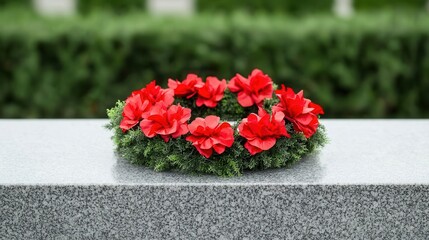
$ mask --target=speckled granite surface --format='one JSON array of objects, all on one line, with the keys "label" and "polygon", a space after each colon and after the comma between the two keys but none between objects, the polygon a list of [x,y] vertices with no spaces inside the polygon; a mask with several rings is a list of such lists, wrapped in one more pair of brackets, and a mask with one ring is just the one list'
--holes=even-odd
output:
[{"label": "speckled granite surface", "polygon": [[178,173],[156,173],[144,168],[131,165],[114,155],[109,131],[103,129],[104,120],[0,120],[0,239],[429,239],[429,127],[429,120],[323,120],[332,142],[317,154],[310,156],[291,168],[248,173],[238,178],[222,179],[210,176],[190,176]]}]

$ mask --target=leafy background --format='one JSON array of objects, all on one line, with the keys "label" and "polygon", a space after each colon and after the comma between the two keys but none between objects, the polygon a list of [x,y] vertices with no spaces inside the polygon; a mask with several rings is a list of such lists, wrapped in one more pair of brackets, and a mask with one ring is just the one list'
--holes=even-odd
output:
[{"label": "leafy background", "polygon": [[429,96],[426,92],[429,88],[429,14],[424,8],[425,1],[417,0],[406,1],[402,0],[355,0],[356,14],[348,19],[338,18],[331,13],[332,0],[313,1],[217,0],[197,0],[198,13],[191,17],[154,17],[146,13],[142,0],[95,0],[79,1],[79,14],[71,17],[42,17],[31,11],[31,2],[27,0],[0,0],[0,117],[5,118],[106,118],[105,109],[113,106],[117,99],[124,99],[132,90],[140,88],[155,78],[165,88],[168,77],[182,79],[190,71],[202,76],[215,75],[228,79],[238,72],[247,75],[256,66],[270,75],[277,84],[283,83],[296,89],[304,89],[307,97],[324,106],[327,118],[376,118],[381,117],[420,118],[429,117]]}]

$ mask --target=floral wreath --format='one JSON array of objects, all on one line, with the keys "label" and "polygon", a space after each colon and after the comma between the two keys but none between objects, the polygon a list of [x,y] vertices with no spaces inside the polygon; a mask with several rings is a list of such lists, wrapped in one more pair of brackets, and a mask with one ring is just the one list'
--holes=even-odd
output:
[{"label": "floral wreath", "polygon": [[125,101],[118,101],[115,107],[107,110],[110,122],[106,127],[115,131],[113,139],[117,147],[117,153],[122,157],[134,163],[151,167],[157,171],[170,170],[178,170],[194,173],[207,173],[222,176],[233,176],[240,175],[246,170],[276,168],[288,166],[325,144],[327,140],[324,128],[319,122],[319,116],[324,113],[322,107],[303,97],[303,90],[297,93],[282,84],[280,89],[275,90],[276,86],[268,75],[264,74],[261,70],[255,69],[247,78],[237,74],[228,82],[209,75],[204,82],[198,75],[190,74],[182,81],[168,79],[168,89],[163,89],[153,81],[140,90],[133,91]]}]

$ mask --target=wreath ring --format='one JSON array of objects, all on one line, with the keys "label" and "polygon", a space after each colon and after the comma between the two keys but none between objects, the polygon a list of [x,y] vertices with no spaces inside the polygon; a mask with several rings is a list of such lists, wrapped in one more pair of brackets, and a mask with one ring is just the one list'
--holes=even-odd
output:
[{"label": "wreath ring", "polygon": [[204,82],[198,75],[190,74],[182,81],[168,79],[168,89],[163,89],[153,81],[140,90],[133,91],[125,101],[118,101],[115,106],[107,111],[110,122],[106,127],[114,131],[113,139],[119,155],[133,163],[147,166],[157,171],[178,170],[191,173],[208,174],[223,176],[239,176],[246,170],[277,168],[288,166],[324,145],[327,139],[324,127],[319,122],[319,118],[324,112],[322,107],[303,97],[303,90],[297,93],[283,85],[278,90],[270,77],[258,69],[254,69],[247,78],[237,73],[229,82],[210,76]]}]

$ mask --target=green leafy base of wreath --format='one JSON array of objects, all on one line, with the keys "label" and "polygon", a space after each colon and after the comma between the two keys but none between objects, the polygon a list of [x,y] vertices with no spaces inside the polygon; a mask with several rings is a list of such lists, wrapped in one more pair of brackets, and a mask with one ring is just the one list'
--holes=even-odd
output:
[{"label": "green leafy base of wreath", "polygon": [[[249,153],[243,146],[246,140],[238,134],[236,129],[237,125],[233,126],[235,135],[233,146],[220,155],[214,155],[209,159],[204,158],[195,148],[190,142],[186,141],[184,136],[170,140],[167,144],[158,136],[151,138],[147,138],[138,127],[131,129],[124,134],[119,127],[122,117],[122,113],[125,102],[118,101],[115,107],[106,111],[111,122],[105,127],[114,131],[113,140],[117,147],[116,150],[121,157],[128,160],[132,163],[147,166],[157,171],[178,170],[189,173],[202,174],[212,174],[225,177],[232,176],[239,176],[246,170],[252,170],[287,167],[303,158],[306,155],[325,145],[327,141],[325,128],[320,124],[317,131],[310,139],[305,138],[302,133],[295,133],[291,124],[287,123],[287,130],[291,134],[291,138],[279,138],[275,146],[268,150],[252,156]],[[211,114],[220,116],[222,119],[235,120],[240,120],[252,112],[257,112],[257,109],[247,108],[243,108],[238,104],[234,95],[226,90],[225,95],[218,107],[212,109],[203,107],[197,107],[189,104],[196,101],[181,99],[177,99],[175,102],[192,109],[192,118],[199,117],[204,117]],[[266,100],[264,103],[264,109],[271,109],[270,106],[276,103],[274,100]]]}]

